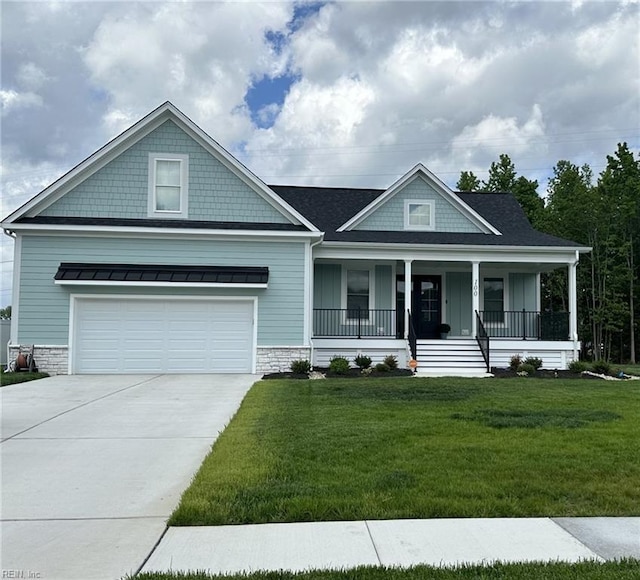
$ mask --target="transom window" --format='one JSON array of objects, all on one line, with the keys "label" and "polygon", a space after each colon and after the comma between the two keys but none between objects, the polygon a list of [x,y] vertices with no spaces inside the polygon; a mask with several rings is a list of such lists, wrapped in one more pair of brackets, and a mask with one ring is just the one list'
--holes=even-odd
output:
[{"label": "transom window", "polygon": [[434,205],[432,201],[410,200],[405,201],[405,229],[414,230],[434,230]]},{"label": "transom window", "polygon": [[188,193],[187,189],[188,181],[188,156],[172,154],[149,154],[149,217],[176,218],[187,218]]},{"label": "transom window", "polygon": [[363,270],[351,269],[347,271],[347,319],[355,320],[360,319],[368,319],[369,315],[370,293],[370,282],[369,278],[370,274],[369,270]]},{"label": "transom window", "polygon": [[484,295],[484,318],[486,323],[504,323],[504,278],[484,278],[483,297]]}]

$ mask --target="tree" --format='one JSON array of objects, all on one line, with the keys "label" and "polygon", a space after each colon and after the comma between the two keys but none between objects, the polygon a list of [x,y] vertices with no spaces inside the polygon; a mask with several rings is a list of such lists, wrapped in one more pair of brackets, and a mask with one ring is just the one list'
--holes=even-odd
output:
[{"label": "tree", "polygon": [[500,154],[498,162],[492,162],[489,171],[489,179],[482,184],[482,191],[489,192],[511,192],[516,181],[516,174],[515,167],[509,156],[505,154]]},{"label": "tree", "polygon": [[459,179],[456,185],[458,191],[465,192],[474,192],[480,190],[481,183],[478,177],[471,171],[462,171]]},{"label": "tree", "polygon": [[7,319],[11,319],[11,307],[10,305],[4,308],[0,308],[0,319],[4,320]]}]

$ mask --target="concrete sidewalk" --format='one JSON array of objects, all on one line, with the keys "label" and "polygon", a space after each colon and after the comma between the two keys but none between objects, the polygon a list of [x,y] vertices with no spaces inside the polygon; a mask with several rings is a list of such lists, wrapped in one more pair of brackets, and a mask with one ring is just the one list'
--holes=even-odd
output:
[{"label": "concrete sidewalk", "polygon": [[462,563],[487,564],[494,562],[559,561],[574,562],[587,559],[600,561],[625,557],[640,558],[640,518],[490,518],[486,519],[448,519],[294,523],[233,526],[169,528],[159,544],[141,570],[147,572],[207,570],[211,573],[232,573],[244,571],[273,570],[300,571],[310,569],[351,568],[364,565],[377,565],[406,567],[421,564],[436,566],[451,566]]}]

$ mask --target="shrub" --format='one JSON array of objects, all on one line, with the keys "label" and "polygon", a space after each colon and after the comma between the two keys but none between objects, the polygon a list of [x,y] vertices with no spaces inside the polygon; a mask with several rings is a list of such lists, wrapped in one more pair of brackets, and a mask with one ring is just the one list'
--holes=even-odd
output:
[{"label": "shrub", "polygon": [[376,364],[375,369],[376,372],[388,372],[391,370],[391,366],[390,368],[389,365],[384,362]]},{"label": "shrub", "polygon": [[510,362],[509,368],[512,370],[517,371],[520,366],[522,363],[522,357],[518,354],[516,354],[511,357]]},{"label": "shrub", "polygon": [[329,371],[334,374],[340,375],[344,375],[348,373],[350,366],[349,361],[345,358],[336,356],[331,359],[329,367]]},{"label": "shrub", "polygon": [[303,359],[295,360],[291,362],[290,368],[293,373],[298,374],[308,374],[311,369],[311,365],[309,360]]},{"label": "shrub", "polygon": [[398,364],[397,357],[393,355],[389,355],[383,360],[383,364],[385,364],[388,368],[388,370],[394,370],[398,368]]},{"label": "shrub", "polygon": [[526,373],[526,375],[531,376],[535,375],[536,369],[533,365],[526,363],[522,363],[517,369],[518,374],[519,373]]},{"label": "shrub", "polygon": [[358,355],[354,360],[355,364],[361,369],[366,369],[370,367],[373,360],[369,357],[364,355]]},{"label": "shrub", "polygon": [[568,366],[568,369],[572,372],[577,374],[586,371],[588,368],[588,364],[582,361],[577,360],[573,360]]},{"label": "shrub", "polygon": [[592,365],[592,369],[595,373],[607,375],[611,373],[611,367],[610,363],[605,360],[601,360],[593,363]]},{"label": "shrub", "polygon": [[528,357],[524,360],[524,364],[527,364],[533,366],[535,370],[536,370],[540,369],[543,363],[542,359],[535,357]]}]

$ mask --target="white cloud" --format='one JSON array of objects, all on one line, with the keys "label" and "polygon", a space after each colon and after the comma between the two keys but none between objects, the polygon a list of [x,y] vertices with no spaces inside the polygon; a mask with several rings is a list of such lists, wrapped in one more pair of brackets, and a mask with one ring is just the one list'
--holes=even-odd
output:
[{"label": "white cloud", "polygon": [[12,89],[7,90],[0,90],[0,106],[3,116],[8,114],[13,110],[34,107],[40,107],[44,104],[41,96],[31,92],[19,92]]}]

